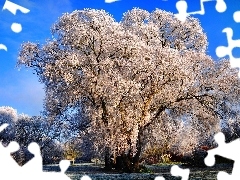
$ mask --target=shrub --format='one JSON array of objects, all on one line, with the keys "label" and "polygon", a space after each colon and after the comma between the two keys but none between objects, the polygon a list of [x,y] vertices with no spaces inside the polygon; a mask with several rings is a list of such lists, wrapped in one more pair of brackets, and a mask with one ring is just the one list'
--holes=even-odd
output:
[{"label": "shrub", "polygon": [[209,150],[209,147],[205,146],[201,146],[201,147],[195,149],[192,153],[193,154],[188,155],[184,157],[183,158],[183,162],[188,164],[192,166],[199,167],[206,167],[205,162],[204,164],[204,160],[208,153],[207,154],[207,150]]},{"label": "shrub", "polygon": [[138,172],[143,173],[152,173],[154,172],[150,169],[144,166],[141,166],[140,169],[140,171]]},{"label": "shrub", "polygon": [[170,163],[171,162],[171,158],[172,158],[171,154],[164,154],[162,155],[161,156],[161,162],[164,163]]},{"label": "shrub", "polygon": [[165,146],[165,148],[157,147],[151,147],[153,148],[149,148],[145,150],[143,154],[141,159],[143,159],[141,160],[145,162],[143,163],[150,164],[156,164],[162,162],[162,156],[165,154],[167,154],[168,150]]}]

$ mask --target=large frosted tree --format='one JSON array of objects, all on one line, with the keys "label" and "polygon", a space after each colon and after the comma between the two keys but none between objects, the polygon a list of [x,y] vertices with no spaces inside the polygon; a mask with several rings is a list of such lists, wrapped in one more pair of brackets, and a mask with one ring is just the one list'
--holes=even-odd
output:
[{"label": "large frosted tree", "polygon": [[123,158],[128,171],[137,171],[139,164],[139,157],[148,138],[149,129],[155,123],[162,122],[163,118],[167,116],[174,118],[188,117],[188,119],[193,119],[198,130],[207,136],[218,130],[220,120],[224,117],[224,103],[227,98],[230,102],[234,102],[238,96],[239,82],[236,69],[231,69],[228,60],[214,62],[206,53],[207,39],[197,19],[188,17],[185,23],[181,23],[173,14],[157,9],[150,13],[142,9],[134,8],[124,14],[121,22],[116,22],[113,17],[103,10],[86,9],[64,14],[52,27],[53,38],[42,45],[30,42],[24,43],[20,50],[18,64],[22,64],[35,70],[40,80],[45,86],[46,95],[44,107],[47,115],[50,119],[60,119],[71,111],[79,115],[82,120],[90,123],[91,130],[95,136],[89,140],[94,140],[94,147],[106,154],[106,167],[110,167],[109,156],[112,155],[115,162],[117,156]]}]

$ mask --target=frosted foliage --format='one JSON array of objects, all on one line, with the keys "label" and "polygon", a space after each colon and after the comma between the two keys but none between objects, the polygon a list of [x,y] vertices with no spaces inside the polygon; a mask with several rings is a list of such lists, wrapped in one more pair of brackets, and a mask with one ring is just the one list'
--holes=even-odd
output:
[{"label": "frosted foliage", "polygon": [[[154,123],[148,128],[146,132],[148,135],[146,139],[146,143],[145,148],[146,150],[153,147],[159,147],[162,151],[162,155],[168,152],[172,152],[175,154],[187,155],[191,154],[196,147],[198,147],[202,140],[206,140],[210,135],[210,131],[205,131],[207,127],[201,127],[196,118],[187,116],[186,114],[178,118],[174,118],[165,113],[164,112],[158,122]],[[215,132],[218,130],[213,128],[213,132]]]},{"label": "frosted foliage", "polygon": [[[208,42],[198,20],[189,17],[184,24],[178,21],[173,14],[157,9],[151,13],[136,8],[124,14],[121,22],[116,22],[109,14],[102,10],[86,9],[64,14],[52,27],[53,39],[48,41],[42,46],[29,42],[23,44],[19,56],[18,63],[34,69],[37,73],[41,82],[45,84],[46,93],[45,104],[45,109],[49,117],[56,118],[64,113],[69,108],[78,106],[79,102],[84,106],[86,117],[90,122],[91,126],[89,130],[93,135],[91,140],[95,139],[94,144],[95,148],[103,149],[105,147],[110,147],[112,151],[118,154],[125,152],[130,152],[138,156],[147,139],[145,131],[151,125],[165,119],[164,113],[166,109],[172,110],[172,119],[179,118],[184,115],[193,116],[195,124],[200,125],[198,131],[208,132],[217,129],[222,110],[221,103],[225,98],[238,97],[239,83],[236,69],[231,69],[228,61],[224,60],[217,63],[204,53]],[[180,133],[176,128],[175,133]]]},{"label": "frosted foliage", "polygon": [[187,23],[182,23],[171,13],[163,10],[157,9],[151,13],[149,13],[146,11],[138,9],[134,9],[124,14],[123,21],[122,19],[122,24],[132,32],[137,35],[149,44],[161,46],[175,48],[173,49],[181,50],[192,49],[192,50],[205,52],[207,45],[207,39],[197,19],[191,18],[187,18]]},{"label": "frosted foliage", "polygon": [[7,106],[1,106],[0,109],[0,125],[7,123],[8,125],[4,131],[4,133],[1,133],[0,136],[0,141],[4,143],[10,143],[8,142],[14,138],[14,131],[13,126],[14,128],[14,123],[16,122],[18,118],[17,111],[11,107]]},{"label": "frosted foliage", "polygon": [[15,122],[17,119],[18,118],[17,111],[11,107],[6,106],[2,106],[1,108],[0,106],[0,121],[3,125],[3,123],[8,123]]}]

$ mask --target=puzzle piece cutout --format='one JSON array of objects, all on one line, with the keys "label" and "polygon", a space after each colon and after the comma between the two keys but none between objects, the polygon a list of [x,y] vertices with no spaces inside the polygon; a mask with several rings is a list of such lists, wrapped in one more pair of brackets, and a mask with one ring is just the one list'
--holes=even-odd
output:
[{"label": "puzzle piece cutout", "polygon": [[[18,142],[12,142],[5,148],[0,142],[0,168],[1,170],[0,177],[5,178],[11,179],[15,178],[31,180],[37,177],[43,179],[50,180],[54,179],[63,180],[71,180],[68,176],[64,174],[71,163],[67,160],[61,160],[60,165],[61,172],[42,172],[42,159],[39,145],[36,143],[32,143],[28,146],[28,150],[34,155],[34,158],[27,163],[22,167],[18,166],[18,165],[13,159],[9,153],[16,152],[19,148]],[[204,161],[207,166],[213,166],[215,163],[215,154],[229,159],[234,160],[234,164],[231,176],[227,172],[220,171],[217,176],[218,180],[223,180],[227,179],[232,180],[237,180],[238,177],[240,177],[240,171],[238,170],[240,167],[240,157],[238,157],[238,153],[240,146],[240,138],[237,139],[229,143],[225,143],[225,138],[224,134],[220,132],[214,136],[215,141],[218,143],[218,147],[214,149],[208,150],[208,154]],[[176,165],[171,167],[171,172],[172,176],[178,176],[182,177],[182,180],[188,180],[190,172],[190,169],[183,169]],[[86,175],[81,178],[81,180],[92,180],[89,176]],[[0,126],[0,132],[4,130],[8,125],[4,124]],[[157,176],[154,180],[165,180],[165,178],[161,176]]]},{"label": "puzzle piece cutout", "polygon": [[0,132],[2,132],[8,125],[9,124],[5,123],[1,125],[0,128]]},{"label": "puzzle piece cutout", "polygon": [[161,176],[158,176],[153,179],[155,180],[165,180],[165,178]]},{"label": "puzzle piece cutout", "polygon": [[[30,12],[30,10],[24,7],[14,3],[8,0],[6,0],[2,9],[3,10],[7,10],[13,14],[16,15],[17,10],[21,11],[22,13],[26,13],[25,14]],[[14,22],[11,26],[11,30],[16,33],[18,33],[22,31],[22,25],[19,23]],[[6,45],[2,44],[0,44],[0,51],[1,49],[7,51],[7,49]]]},{"label": "puzzle piece cutout", "polygon": [[[68,167],[69,167],[70,163],[68,160],[62,160],[59,165],[60,167],[61,172],[43,172],[42,165],[42,159],[39,145],[35,142],[31,143],[28,147],[29,152],[30,152],[35,156],[31,160],[21,167],[17,163],[11,156],[11,153],[16,152],[19,148],[19,144],[14,141],[9,143],[8,147],[4,147],[1,142],[0,145],[0,167],[1,171],[0,174],[0,178],[9,179],[23,179],[27,180],[38,179],[53,180],[51,179],[66,180],[70,180],[70,178],[65,174],[64,174]],[[4,130],[8,125],[4,124],[0,126],[0,132]]]},{"label": "puzzle piece cutout", "polygon": [[220,13],[225,12],[227,8],[226,4],[224,0],[200,0],[200,5],[201,9],[199,11],[191,12],[187,12],[188,5],[186,1],[184,0],[179,0],[176,4],[176,9],[178,10],[178,14],[175,14],[175,18],[176,16],[180,21],[185,22],[186,18],[190,15],[198,14],[202,15],[206,14],[205,13],[204,3],[210,1],[216,1],[216,4],[215,9]]},{"label": "puzzle piece cutout", "polygon": [[[17,142],[12,142],[6,147],[4,147],[1,143],[0,146],[0,160],[4,163],[0,163],[0,167],[1,171],[0,177],[9,177],[7,178],[11,179],[15,178],[15,174],[20,174],[20,170],[18,165],[15,160],[11,157],[10,153],[16,152],[19,148],[19,146]],[[11,173],[11,170],[14,170],[15,173]]]},{"label": "puzzle piece cutout", "polygon": [[[216,55],[221,58],[228,55],[229,57],[230,63],[232,68],[240,68],[240,58],[237,58],[233,57],[232,50],[236,47],[240,47],[240,39],[234,40],[232,39],[233,35],[233,31],[232,28],[228,27],[225,28],[221,31],[225,33],[226,33],[228,44],[228,46],[218,46],[216,49]],[[233,15],[233,18],[235,22],[240,22],[240,11],[236,11]],[[240,71],[238,75],[240,78]]]},{"label": "puzzle piece cutout", "polygon": [[222,32],[226,33],[228,44],[227,48],[226,46],[218,46],[216,49],[216,55],[221,58],[228,55],[230,60],[231,67],[234,68],[238,67],[239,69],[240,65],[240,58],[237,58],[233,57],[233,56],[232,52],[233,48],[238,47],[240,47],[240,39],[237,40],[233,40],[232,38],[233,36],[233,32],[232,28],[227,27],[222,30]]},{"label": "puzzle piece cutout", "polygon": [[[232,28],[228,27],[225,28],[221,31],[225,33],[226,33],[228,44],[228,46],[227,47],[223,46],[218,46],[216,49],[216,55],[221,58],[228,55],[229,57],[230,63],[232,68],[240,68],[240,58],[237,58],[233,57],[232,50],[236,47],[240,47],[240,39],[234,40],[232,39],[233,35],[233,31]],[[205,11],[203,3],[205,2],[212,1],[216,1],[216,5],[215,7],[218,12],[223,12],[227,9],[226,2],[225,4],[224,0],[200,0],[201,7],[201,11],[191,12],[188,13],[187,10],[188,6],[186,1],[185,0],[181,0],[176,3],[176,7],[179,13],[174,15],[181,21],[184,22],[189,15],[194,14],[201,14],[201,15],[205,14]],[[234,21],[238,23],[240,22],[240,11],[236,11],[235,13],[234,11],[233,17]],[[240,71],[238,75],[240,78]]]},{"label": "puzzle piece cutout", "polygon": [[31,11],[30,10],[14,3],[8,0],[6,0],[4,5],[2,9],[3,10],[7,9],[8,10],[13,14],[16,15],[17,10],[19,10],[23,13],[27,13]]},{"label": "puzzle piece cutout", "polygon": [[[180,180],[188,180],[190,172],[190,170],[188,169],[183,169],[176,165],[173,165],[171,168],[170,172],[172,176],[179,177],[183,178]],[[156,176],[154,180],[165,180],[165,178],[161,176]]]},{"label": "puzzle piece cutout", "polygon": [[33,172],[30,174],[37,174],[41,173],[43,169],[42,168],[42,159],[40,149],[37,143],[33,142],[31,143],[30,143],[28,147],[28,151],[34,155],[34,158],[33,158],[27,163],[22,166],[21,171],[25,173],[29,172]]},{"label": "puzzle piece cutout", "polygon": [[[1,162],[4,162],[4,164],[2,163],[0,163],[0,167],[1,171],[0,176],[3,177],[7,177],[5,176],[9,174],[9,179],[14,178],[13,173],[9,172],[12,170],[10,169],[14,169],[18,170],[18,166],[16,162],[10,155],[10,153],[16,152],[19,148],[19,146],[17,142],[12,142],[6,147],[4,147],[0,142],[0,158]],[[8,125],[8,124],[4,123],[6,124],[1,125],[0,128],[0,132],[4,130]]]},{"label": "puzzle piece cutout", "polygon": [[[67,160],[63,160],[59,162],[61,163],[59,164],[61,172],[60,173],[58,172],[41,172],[40,176],[42,179],[51,180],[55,179],[62,180],[70,180],[70,178],[65,174],[64,174],[66,170],[67,170],[70,165],[70,162]],[[29,180],[34,178],[35,177],[37,176],[34,176],[29,179]]]},{"label": "puzzle piece cutout", "polygon": [[240,11],[236,11],[235,13],[234,11],[233,17],[234,21],[238,23],[240,22]]},{"label": "puzzle piece cutout", "polygon": [[176,165],[174,165],[171,167],[171,171],[170,171],[172,175],[172,176],[179,177],[179,176],[183,178],[180,180],[188,180],[190,172],[190,170],[188,169],[183,169]]},{"label": "puzzle piece cutout", "polygon": [[0,51],[2,49],[6,51],[7,51],[7,47],[3,44],[0,44]]},{"label": "puzzle piece cutout", "polygon": [[228,159],[234,160],[233,170],[232,171],[231,175],[225,172],[221,171],[218,173],[217,178],[219,180],[235,180],[239,179],[240,175],[240,170],[239,172],[240,166],[240,158],[239,154],[240,144],[240,138],[237,139],[229,143],[225,143],[225,137],[223,133],[221,131],[214,136],[215,141],[218,143],[218,147],[210,150],[208,150],[208,154],[204,161],[207,166],[213,166],[215,163],[215,155],[218,155],[224,157]]},{"label": "puzzle piece cutout", "polygon": [[[26,13],[25,14],[30,12],[30,10],[26,8],[12,2],[8,0],[6,0],[4,5],[2,9],[3,10],[7,10],[11,12],[12,14],[16,15],[17,10],[21,11],[22,13]],[[18,33],[22,31],[22,27],[21,24],[14,22],[13,24],[12,22],[11,28],[13,32]]]},{"label": "puzzle piece cutout", "polygon": [[81,180],[91,180],[91,178],[89,176],[85,175],[81,177]]}]

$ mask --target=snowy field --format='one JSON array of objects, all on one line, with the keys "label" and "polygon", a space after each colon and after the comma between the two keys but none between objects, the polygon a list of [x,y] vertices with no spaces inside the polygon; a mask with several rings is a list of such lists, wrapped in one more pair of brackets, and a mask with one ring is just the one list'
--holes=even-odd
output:
[{"label": "snowy field", "polygon": [[[85,163],[83,164],[78,164],[69,167],[66,173],[72,180],[80,180],[83,175],[87,175],[91,177],[92,179],[93,180],[154,180],[155,177],[159,175],[164,177],[167,180],[180,180],[181,178],[176,177],[172,177],[170,174],[170,170],[171,166],[160,166],[156,165],[150,166],[146,166],[153,172],[151,173],[130,173],[132,174],[124,173],[119,174],[117,173],[108,173],[103,171],[102,168],[104,166],[99,166],[95,165],[92,163]],[[231,171],[231,167],[223,164],[221,165],[216,166],[218,167],[198,168],[190,168],[191,173],[190,174],[190,180],[216,180],[217,175],[218,171],[227,171],[229,174]],[[44,171],[60,171],[58,165],[47,165],[43,167]]]}]

